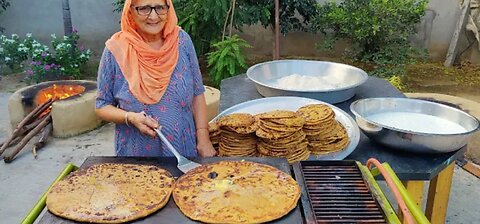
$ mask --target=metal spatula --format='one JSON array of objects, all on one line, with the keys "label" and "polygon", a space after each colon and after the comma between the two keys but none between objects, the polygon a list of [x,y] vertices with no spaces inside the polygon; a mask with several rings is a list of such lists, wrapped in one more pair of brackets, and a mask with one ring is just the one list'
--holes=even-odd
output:
[{"label": "metal spatula", "polygon": [[197,167],[201,166],[201,164],[191,161],[179,154],[178,152],[171,144],[167,139],[161,132],[161,125],[158,129],[154,129],[164,144],[166,144],[168,149],[174,154],[177,159],[178,162],[178,166],[177,164],[178,169],[184,173],[185,173]]}]

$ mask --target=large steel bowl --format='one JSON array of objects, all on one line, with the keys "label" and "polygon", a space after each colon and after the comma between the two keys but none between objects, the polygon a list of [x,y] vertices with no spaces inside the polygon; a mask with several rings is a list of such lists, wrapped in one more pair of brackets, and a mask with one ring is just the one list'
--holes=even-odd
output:
[{"label": "large steel bowl", "polygon": [[369,138],[391,148],[418,153],[445,153],[457,150],[464,146],[468,141],[471,136],[479,127],[479,123],[476,118],[458,109],[441,104],[423,100],[403,98],[370,98],[358,100],[352,103],[350,107],[351,111],[355,115],[358,126]]},{"label": "large steel bowl", "polygon": [[[297,60],[277,60],[254,65],[247,70],[247,77],[254,82],[259,93],[265,97],[278,96],[296,96],[309,98],[318,100],[332,104],[345,101],[351,98],[355,95],[355,88],[365,82],[368,78],[367,73],[360,69],[355,67],[343,64],[323,61]],[[304,89],[286,88],[277,84],[278,80],[282,78],[294,74],[315,77],[325,82],[326,86],[320,86],[314,89]]]}]

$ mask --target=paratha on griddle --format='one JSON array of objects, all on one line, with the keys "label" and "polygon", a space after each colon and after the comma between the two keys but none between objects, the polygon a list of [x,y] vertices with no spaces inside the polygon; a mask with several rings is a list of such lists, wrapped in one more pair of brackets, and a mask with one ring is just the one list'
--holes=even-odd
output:
[{"label": "paratha on griddle", "polygon": [[162,208],[168,202],[173,186],[174,180],[169,172],[156,166],[150,165],[118,164],[106,163],[94,165],[88,168],[74,172],[62,180],[55,184],[47,196],[46,204],[49,211],[58,216],[73,220],[82,222],[103,223],[120,223],[130,221],[147,216]]},{"label": "paratha on griddle", "polygon": [[276,168],[266,165],[252,162],[232,161],[223,161],[215,163],[203,165],[190,171],[182,176],[176,181],[173,192],[174,199],[177,205],[186,216],[194,220],[207,223],[259,223],[266,222],[277,219],[287,214],[295,207],[300,196],[300,187],[291,176]]}]

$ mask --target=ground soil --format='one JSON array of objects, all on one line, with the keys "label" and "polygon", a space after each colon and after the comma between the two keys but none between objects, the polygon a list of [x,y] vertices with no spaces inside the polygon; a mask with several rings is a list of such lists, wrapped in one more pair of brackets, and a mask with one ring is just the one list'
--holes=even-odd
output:
[{"label": "ground soil", "polygon": [[444,67],[441,63],[421,63],[421,64],[408,65],[408,74],[405,80],[407,87],[406,91],[411,92],[426,92],[439,93],[457,96],[472,100],[480,103],[480,67],[469,63],[463,63],[457,66],[448,68]]}]

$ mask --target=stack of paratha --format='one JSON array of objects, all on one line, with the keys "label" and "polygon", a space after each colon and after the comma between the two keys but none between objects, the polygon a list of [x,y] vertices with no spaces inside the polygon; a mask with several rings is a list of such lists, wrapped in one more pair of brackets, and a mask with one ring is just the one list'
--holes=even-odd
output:
[{"label": "stack of paratha", "polygon": [[215,150],[218,152],[219,148],[220,137],[220,133],[221,133],[218,125],[216,121],[212,121],[214,122],[210,122],[208,125],[209,136],[212,144]]},{"label": "stack of paratha", "polygon": [[237,113],[233,114],[227,115],[218,119],[218,125],[220,129],[219,156],[257,156],[257,141],[256,137],[254,133],[258,128],[258,123],[255,118],[251,115],[246,113]]},{"label": "stack of paratha", "polygon": [[177,205],[186,216],[194,220],[197,220],[203,223],[262,223],[277,219],[287,214],[296,207],[300,194],[300,187],[292,177],[286,173],[273,167],[259,163],[235,161],[223,161],[215,163],[203,165],[192,170],[182,176],[176,181],[173,192],[173,197]]},{"label": "stack of paratha", "polygon": [[47,195],[46,204],[49,211],[58,216],[82,222],[97,223],[119,223],[133,220],[144,217],[162,208],[168,201],[173,188],[174,180],[169,172],[156,166],[146,165],[122,164],[113,164],[106,163],[91,166],[87,169],[76,171],[54,185]]},{"label": "stack of paratha", "polygon": [[348,135],[344,127],[339,122],[335,120],[335,113],[328,105],[320,104],[312,104],[301,107],[297,110],[297,114],[305,119],[305,123],[302,130],[305,132],[308,143],[308,150],[315,155],[320,155],[343,150],[348,145],[349,141]]},{"label": "stack of paratha", "polygon": [[259,127],[255,134],[260,138],[258,145],[258,150],[260,154],[265,156],[286,157],[289,163],[291,163],[308,159],[310,154],[307,148],[307,142],[305,139],[305,134],[302,130],[305,120],[292,111],[277,110],[256,115],[259,120]]}]

